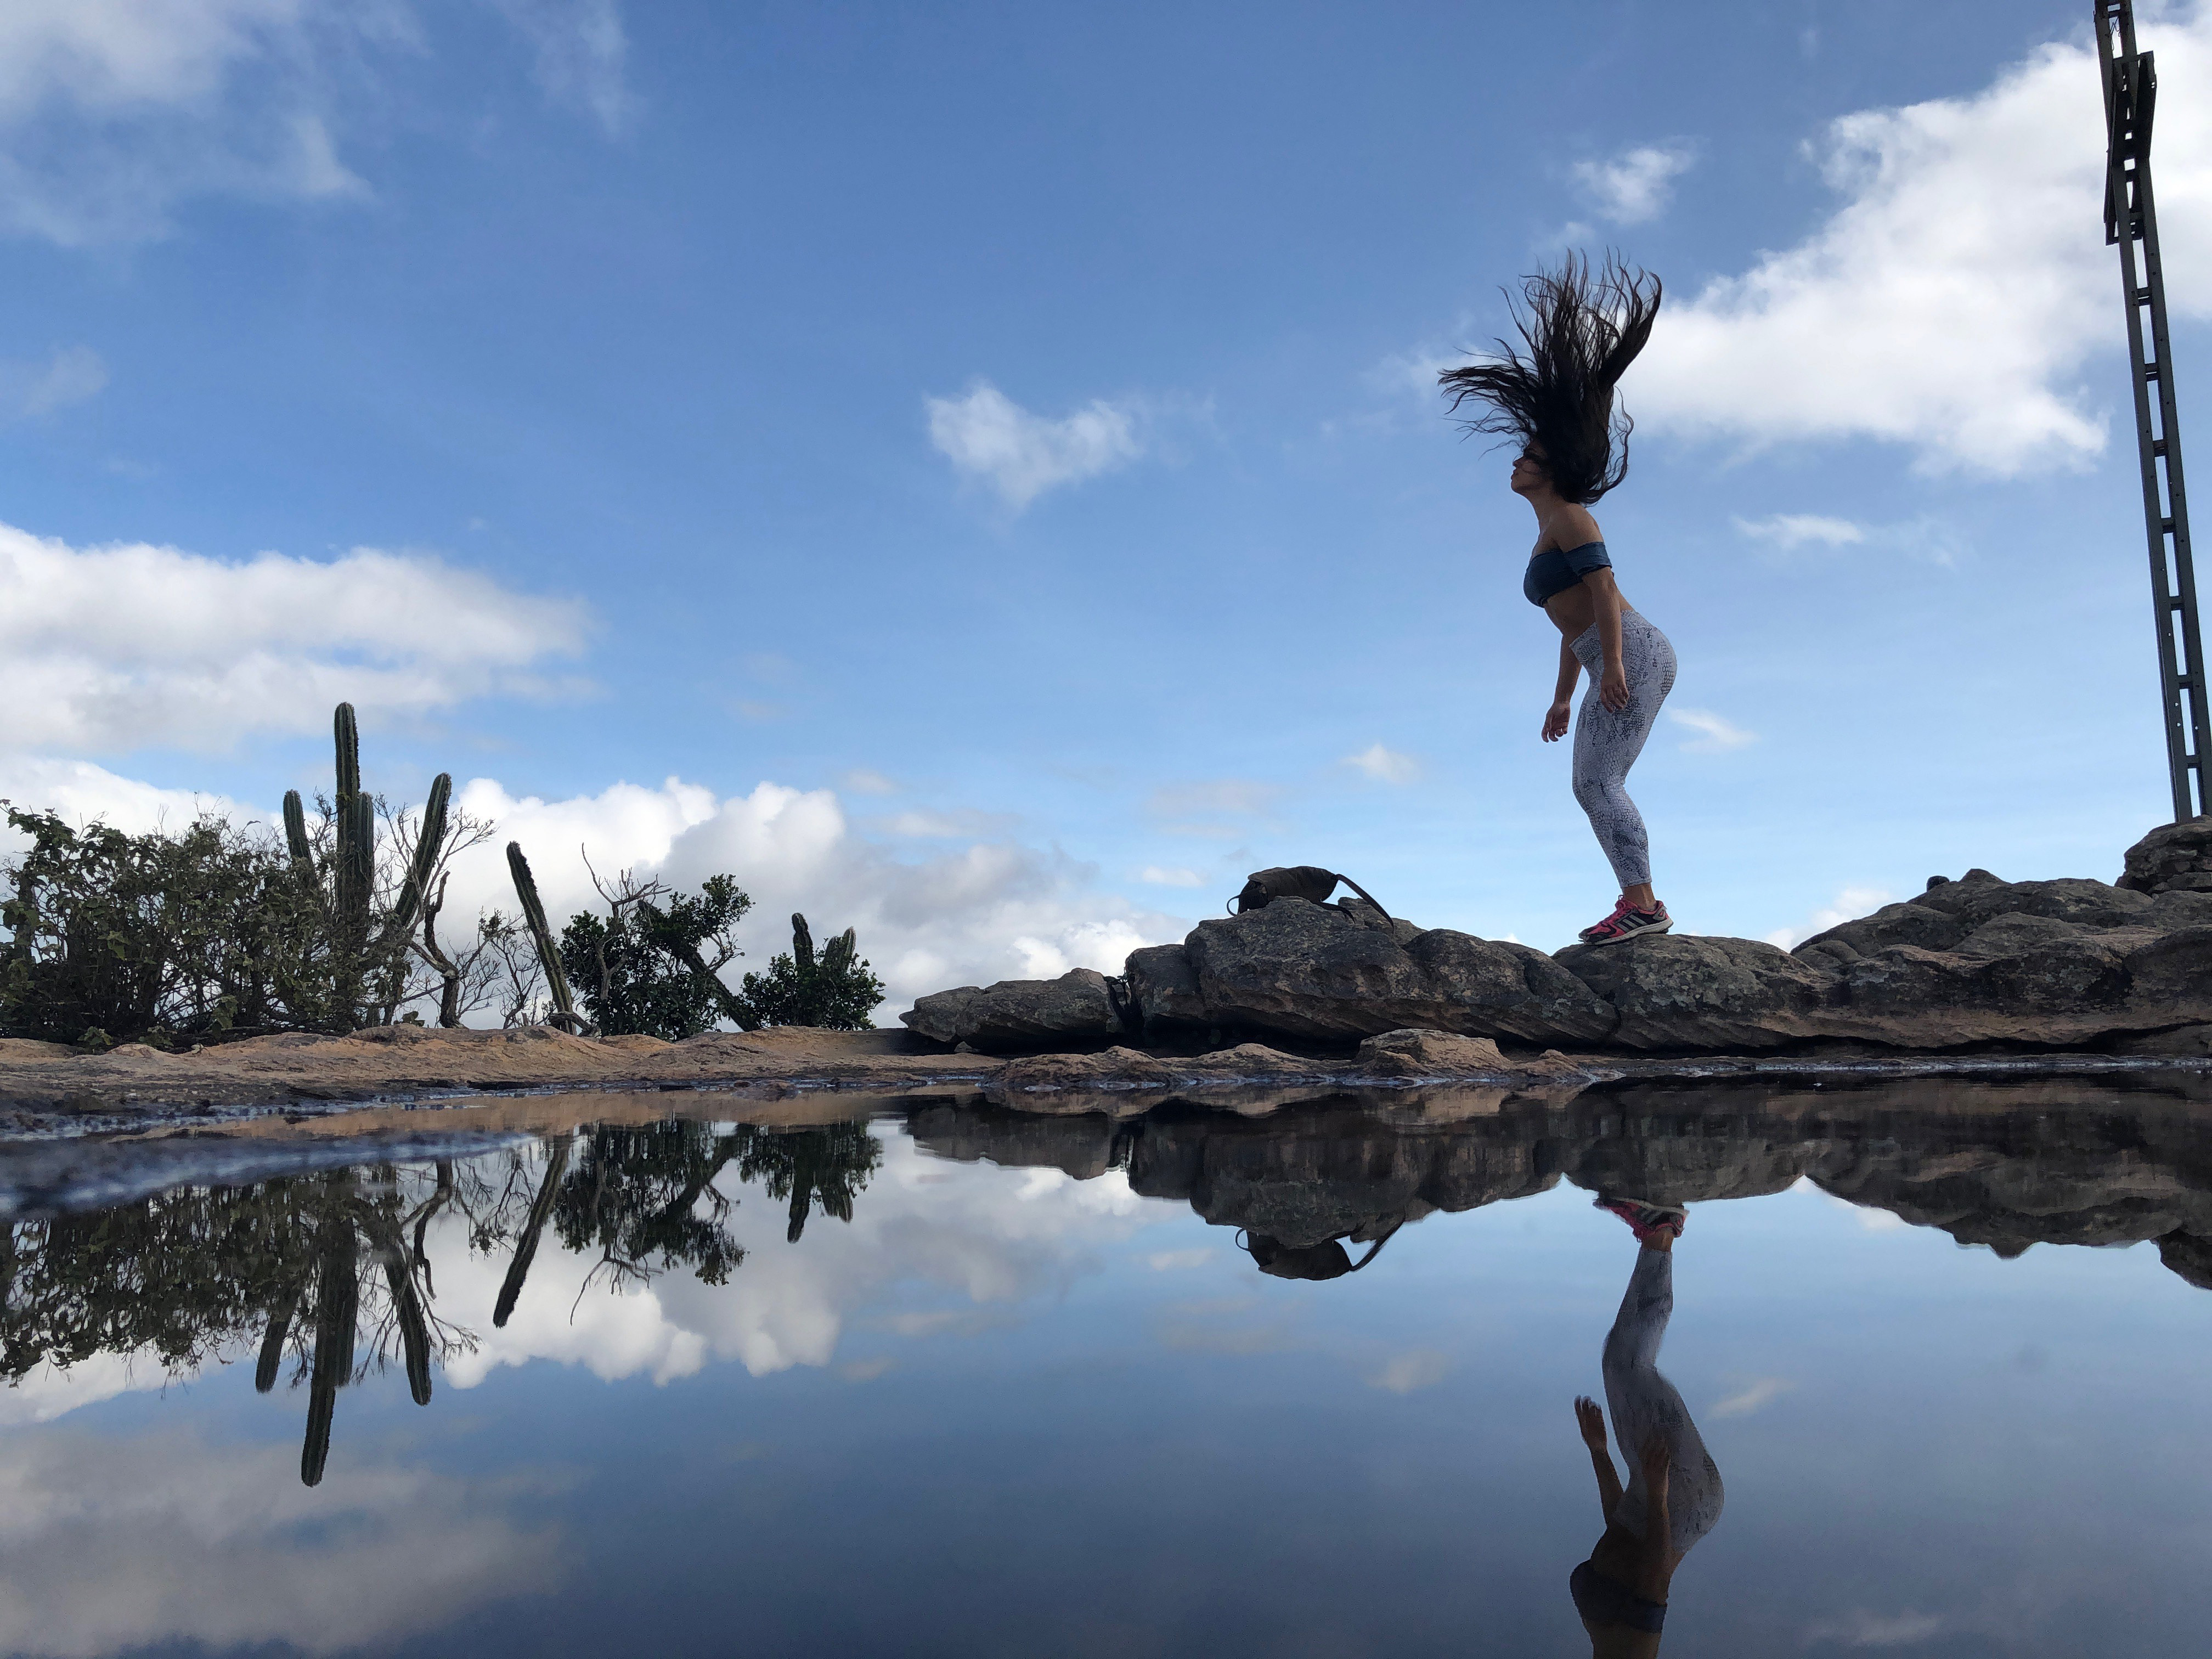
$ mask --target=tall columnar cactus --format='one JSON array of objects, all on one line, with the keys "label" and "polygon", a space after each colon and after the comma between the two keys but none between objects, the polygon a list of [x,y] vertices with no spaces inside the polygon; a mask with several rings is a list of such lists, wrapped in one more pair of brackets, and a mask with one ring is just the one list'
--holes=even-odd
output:
[{"label": "tall columnar cactus", "polygon": [[580,1024],[561,961],[557,943],[551,933],[531,868],[518,842],[508,843],[507,857],[520,904],[529,927],[559,1020],[568,1030],[574,1030]]},{"label": "tall columnar cactus", "polygon": [[334,718],[337,805],[342,810],[348,800],[360,793],[359,744],[356,713],[350,702],[340,702],[335,710]]},{"label": "tall columnar cactus", "polygon": [[441,773],[434,781],[422,816],[413,860],[398,907],[390,921],[391,937],[403,945],[411,933],[428,894],[445,842],[453,782],[451,775]]},{"label": "tall columnar cactus", "polygon": [[810,928],[803,914],[794,913],[792,917],[794,963],[803,975],[811,975],[816,967],[816,954]]},{"label": "tall columnar cactus", "polygon": [[312,872],[313,851],[307,833],[302,797],[298,790],[289,790],[283,796],[283,821],[289,852],[295,867],[304,867]]},{"label": "tall columnar cactus", "polygon": [[849,927],[834,939],[822,950],[821,966],[824,976],[834,979],[842,977],[849,968],[857,948],[856,930]]}]

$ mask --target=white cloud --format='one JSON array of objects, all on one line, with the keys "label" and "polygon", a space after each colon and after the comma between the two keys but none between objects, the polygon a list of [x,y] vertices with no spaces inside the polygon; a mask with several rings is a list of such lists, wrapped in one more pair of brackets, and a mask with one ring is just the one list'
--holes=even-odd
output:
[{"label": "white cloud", "polygon": [[[541,1250],[507,1327],[490,1330],[477,1323],[479,1348],[447,1361],[447,1375],[457,1389],[472,1389],[498,1367],[544,1359],[582,1365],[605,1380],[644,1374],[659,1383],[697,1372],[714,1359],[734,1360],[755,1376],[834,1364],[847,1327],[916,1281],[939,1285],[982,1311],[1049,1299],[1103,1264],[1100,1251],[1184,1210],[1181,1204],[1138,1199],[1120,1170],[1081,1182],[1053,1168],[1030,1169],[1014,1180],[997,1168],[939,1162],[897,1131],[882,1133],[883,1158],[848,1224],[817,1216],[797,1248],[785,1243],[786,1210],[726,1173],[716,1188],[736,1200],[726,1224],[747,1255],[725,1286],[707,1286],[684,1273],[664,1273],[646,1288],[619,1295],[583,1285],[598,1258]],[[441,1301],[460,1309],[491,1307],[507,1263],[467,1252],[466,1222],[440,1219],[433,1259]],[[957,1319],[871,1321],[915,1340],[962,1328]]]},{"label": "white cloud", "polygon": [[584,611],[571,602],[522,595],[431,556],[360,549],[326,563],[270,554],[234,564],[147,543],[78,549],[0,524],[0,748],[114,751],[162,743],[199,750],[225,750],[250,732],[319,730],[341,699],[383,713],[420,714],[491,691],[544,689],[535,666],[548,655],[576,651],[584,637]]},{"label": "white cloud", "polygon": [[1970,550],[1966,539],[1947,522],[1929,515],[1890,524],[1871,526],[1825,515],[1784,514],[1758,520],[1733,519],[1738,532],[1784,556],[1814,545],[1832,550],[1844,546],[1898,553],[1926,562],[1953,568]]},{"label": "white cloud", "polygon": [[[1852,113],[1832,123],[1809,151],[1842,205],[1808,239],[1669,305],[1626,387],[1630,405],[1650,428],[1721,437],[1753,448],[1778,441],[1869,437],[1909,446],[1921,471],[1967,470],[2012,477],[2036,465],[2083,464],[2106,443],[2106,416],[2081,381],[2095,352],[2117,373],[2121,331],[2115,252],[2104,244],[2101,215],[2105,143],[2095,52],[2084,45],[2043,46],[1975,94]],[[2212,99],[2173,94],[2160,103],[2155,163],[2173,309],[2191,317],[2212,313]],[[2212,85],[2212,11],[2142,29],[2169,88]]]},{"label": "white cloud", "polygon": [[926,398],[931,442],[962,472],[987,481],[1011,508],[1018,513],[1045,491],[1110,471],[1141,456],[1145,448],[1135,405],[1097,400],[1060,419],[1039,416],[1015,404],[988,382],[978,380],[963,398]]},{"label": "white cloud", "polygon": [[[370,188],[341,159],[337,132],[381,111],[380,75],[392,64],[425,55],[428,41],[407,0],[10,0],[0,8],[0,230],[76,246],[129,242],[167,234],[181,204],[209,194],[299,203],[366,197]],[[625,43],[617,0],[490,0],[535,52],[535,78],[550,99],[580,105],[611,132],[622,126],[633,104],[622,80]]]},{"label": "white cloud", "polygon": [[846,773],[842,781],[843,787],[853,793],[873,795],[890,795],[901,793],[901,787],[893,781],[881,774],[866,769],[855,769]]},{"label": "white cloud", "polygon": [[1195,888],[1203,885],[1204,878],[1197,872],[1183,867],[1168,867],[1154,865],[1146,866],[1139,872],[1138,880],[1147,884],[1181,888]]},{"label": "white cloud", "polygon": [[1778,1377],[1755,1378],[1711,1407],[1711,1415],[1717,1418],[1746,1416],[1754,1413],[1796,1386],[1792,1380]]},{"label": "white cloud", "polygon": [[495,780],[477,778],[457,791],[457,805],[500,825],[494,842],[477,849],[457,867],[450,904],[454,915],[515,907],[502,850],[509,839],[521,842],[555,921],[596,904],[580,847],[603,874],[628,866],[692,887],[712,873],[732,872],[756,902],[738,936],[748,954],[731,969],[732,978],[789,947],[788,915],[804,912],[818,939],[851,926],[890,995],[878,1017],[887,1020],[921,994],[963,984],[1056,975],[1079,965],[1117,973],[1130,949],[1183,937],[1187,922],[1089,891],[1090,868],[1009,842],[975,842],[910,863],[854,831],[835,793],[762,783],[747,794],[726,797],[672,777],[657,790],[622,783],[596,795],[554,801],[513,797]]},{"label": "white cloud", "polygon": [[1814,514],[1778,514],[1755,520],[1737,517],[1732,520],[1740,534],[1788,552],[1812,543],[1832,548],[1860,544],[1866,540],[1866,530],[1856,523],[1847,520]]},{"label": "white cloud", "polygon": [[1847,1647],[1877,1648],[1920,1645],[1942,1632],[1948,1626],[1945,1618],[1912,1611],[1884,1615],[1859,1609],[1844,1619],[1819,1622],[1807,1630],[1804,1641],[1809,1644],[1835,1643]]},{"label": "white cloud", "polygon": [[1677,142],[1632,147],[1606,161],[1577,162],[1571,170],[1573,179],[1594,202],[1601,216],[1619,224],[1641,223],[1656,218],[1670,203],[1674,180],[1693,165],[1696,156],[1693,146]]},{"label": "white cloud", "polygon": [[635,100],[623,79],[627,41],[617,0],[492,0],[492,3],[529,41],[536,52],[535,78],[550,99],[574,103],[592,115],[610,135],[621,131],[634,112]]},{"label": "white cloud", "polygon": [[81,345],[55,348],[43,361],[0,361],[0,416],[32,420],[95,396],[107,385],[108,374],[105,362],[95,350]]},{"label": "white cloud", "polygon": [[38,756],[0,753],[0,797],[27,810],[50,810],[73,823],[99,819],[128,833],[141,834],[165,827],[173,830],[191,823],[204,811],[243,821],[262,815],[223,796],[157,787],[117,775],[88,762]]},{"label": "white cloud", "polygon": [[1343,757],[1340,763],[1358,769],[1374,781],[1392,784],[1405,784],[1415,781],[1421,774],[1420,763],[1413,757],[1389,750],[1379,742],[1362,751]]},{"label": "white cloud", "polygon": [[1685,707],[1667,708],[1668,720],[1700,735],[1680,744],[1683,749],[1695,752],[1722,752],[1744,747],[1757,741],[1757,734],[1739,726],[1713,711]]},{"label": "white cloud", "polygon": [[231,1436],[216,1445],[180,1431],[128,1437],[18,1430],[0,1439],[0,1488],[9,1494],[0,1530],[0,1650],[78,1658],[157,1645],[227,1650],[276,1646],[316,1654],[394,1647],[489,1602],[554,1587],[557,1538],[515,1515],[528,1509],[526,1492],[425,1468],[353,1463],[341,1436],[326,1481],[313,1490],[300,1485],[296,1448]]},{"label": "white cloud", "polygon": [[1827,929],[1868,915],[1893,900],[1894,896],[1884,888],[1868,884],[1851,884],[1840,887],[1832,902],[1815,910],[1804,927],[1778,929],[1764,936],[1766,941],[1786,950]]},{"label": "white cloud", "polygon": [[1447,1357],[1438,1351],[1420,1349],[1393,1356],[1364,1378],[1370,1386],[1403,1395],[1438,1383],[1446,1376],[1449,1367]]}]

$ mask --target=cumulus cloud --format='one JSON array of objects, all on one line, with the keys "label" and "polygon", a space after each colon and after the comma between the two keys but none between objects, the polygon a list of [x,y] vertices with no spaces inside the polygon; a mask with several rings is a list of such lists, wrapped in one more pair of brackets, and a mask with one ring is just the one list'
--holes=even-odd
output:
[{"label": "cumulus cloud", "polygon": [[323,1486],[301,1486],[295,1447],[228,1439],[218,1446],[180,1432],[124,1437],[52,1431],[0,1437],[0,1488],[9,1495],[0,1531],[0,1648],[12,1653],[89,1656],[153,1645],[222,1648],[276,1646],[316,1654],[393,1647],[489,1601],[553,1587],[558,1540],[550,1531],[515,1521],[517,1492],[488,1492],[483,1483],[420,1468],[349,1465],[342,1441]]},{"label": "cumulus cloud", "polygon": [[1096,400],[1068,416],[1056,419],[1036,415],[1012,402],[987,381],[978,380],[962,398],[926,398],[931,441],[959,471],[988,483],[1015,513],[1052,489],[1088,479],[1125,465],[1145,453],[1137,410],[1133,404]]},{"label": "cumulus cloud", "polygon": [[572,603],[515,593],[485,576],[422,556],[361,549],[326,562],[269,554],[235,564],[147,543],[79,549],[0,524],[0,748],[116,751],[155,744],[216,751],[251,732],[318,731],[341,699],[386,712],[417,714],[488,692],[544,690],[540,661],[580,647],[586,626],[582,608]]},{"label": "cumulus cloud", "polygon": [[1642,223],[1659,217],[1672,199],[1674,180],[1693,166],[1697,155],[1693,147],[1680,141],[1632,147],[1605,161],[1577,162],[1571,176],[1604,217],[1618,224]]},{"label": "cumulus cloud", "polygon": [[1868,915],[1893,900],[1894,896],[1883,887],[1864,884],[1842,886],[1830,903],[1816,909],[1802,927],[1780,928],[1765,935],[1766,941],[1786,950],[1832,927]]},{"label": "cumulus cloud", "polygon": [[[1808,151],[1841,204],[1809,237],[1696,293],[1674,297],[1625,390],[1646,426],[1756,447],[1783,441],[1872,438],[1909,447],[1919,469],[2014,476],[2037,465],[2087,464],[2106,443],[2106,416],[2081,382],[2093,354],[2120,349],[2114,253],[2101,234],[2104,137],[2095,52],[2084,44],[2043,46],[1974,94],[1856,112],[1832,123]],[[2160,104],[2155,162],[2173,307],[2180,315],[2212,315],[2212,99],[2175,97]],[[2212,76],[2212,12],[2141,31],[2169,85],[2203,87]]]},{"label": "cumulus cloud", "polygon": [[[366,197],[369,187],[340,157],[337,131],[377,108],[382,73],[428,50],[416,10],[398,0],[366,4],[321,0],[11,0],[0,9],[0,230],[76,246],[128,242],[166,234],[180,204],[210,194],[299,203]],[[622,79],[624,40],[616,0],[490,0],[536,54],[535,77],[550,99],[577,104],[612,131],[631,108]]]},{"label": "cumulus cloud", "polygon": [[1145,866],[1139,873],[1139,880],[1147,884],[1181,888],[1195,888],[1203,884],[1204,878],[1199,872],[1185,867],[1152,865]]},{"label": "cumulus cloud", "polygon": [[553,100],[573,104],[592,115],[610,135],[622,131],[634,112],[634,99],[624,80],[627,40],[617,0],[491,0],[536,51],[535,79]]},{"label": "cumulus cloud", "polygon": [[1757,734],[1739,726],[1713,711],[1691,708],[1670,708],[1665,712],[1671,721],[1699,735],[1681,744],[1683,749],[1694,752],[1722,752],[1747,746],[1757,741]]},{"label": "cumulus cloud", "polygon": [[[460,1389],[475,1387],[496,1369],[544,1359],[584,1366],[604,1379],[646,1375],[659,1383],[696,1372],[715,1359],[735,1361],[755,1376],[836,1363],[843,1334],[859,1319],[917,1285],[933,1286],[969,1304],[942,1316],[877,1318],[872,1323],[914,1340],[988,1329],[1018,1310],[1057,1295],[1103,1265],[1102,1250],[1182,1211],[1182,1205],[1139,1199],[1119,1170],[1083,1182],[1050,1168],[1020,1172],[937,1161],[900,1132],[883,1133],[883,1160],[847,1224],[818,1217],[796,1248],[786,1243],[787,1210],[726,1174],[716,1186],[736,1201],[726,1224],[747,1253],[742,1267],[720,1288],[675,1273],[622,1296],[584,1285],[598,1258],[541,1251],[508,1324],[494,1330],[474,1320],[481,1346],[447,1362],[447,1376]],[[507,1261],[468,1253],[465,1221],[441,1218],[434,1263],[442,1304],[489,1310],[496,1297]]]},{"label": "cumulus cloud", "polygon": [[1776,514],[1758,520],[1735,517],[1732,521],[1739,532],[1750,539],[1788,552],[1812,544],[1832,548],[1863,543],[1867,538],[1865,528],[1851,520],[1815,514]]},{"label": "cumulus cloud", "polygon": [[1415,781],[1421,774],[1420,764],[1415,757],[1389,749],[1378,742],[1360,752],[1343,757],[1341,763],[1357,769],[1373,781],[1391,784],[1405,784]]},{"label": "cumulus cloud", "polygon": [[456,915],[514,906],[502,848],[512,838],[525,847],[550,912],[559,918],[596,905],[583,854],[605,874],[627,866],[690,887],[714,873],[732,872],[757,903],[738,939],[748,954],[731,969],[733,977],[788,946],[788,915],[806,913],[818,936],[855,927],[863,952],[888,986],[885,1018],[930,991],[1011,977],[1050,977],[1079,966],[1117,972],[1129,950],[1183,937],[1188,922],[1089,891],[1090,867],[1008,841],[974,842],[912,862],[855,832],[835,793],[762,782],[748,794],[726,797],[672,777],[656,789],[621,783],[597,794],[553,801],[512,795],[495,780],[478,778],[457,791],[457,806],[498,823],[496,840],[462,859],[455,872],[450,902]]},{"label": "cumulus cloud", "polygon": [[1738,532],[1775,555],[1787,556],[1812,548],[1830,551],[1846,547],[1897,553],[1913,559],[1952,568],[1970,550],[1965,538],[1948,524],[1930,515],[1884,525],[1863,525],[1852,520],[1823,515],[1784,514],[1751,520],[1738,516],[1732,520]]},{"label": "cumulus cloud", "polygon": [[1763,1377],[1752,1380],[1711,1407],[1711,1416],[1720,1418],[1752,1415],[1796,1386],[1792,1380],[1778,1377]]},{"label": "cumulus cloud", "polygon": [[1370,1386],[1402,1395],[1437,1384],[1448,1375],[1449,1363],[1446,1355],[1435,1350],[1419,1349],[1390,1357],[1364,1378]]},{"label": "cumulus cloud", "polygon": [[100,354],[86,346],[57,347],[43,359],[34,361],[0,360],[0,416],[33,420],[96,396],[108,384],[107,367]]}]

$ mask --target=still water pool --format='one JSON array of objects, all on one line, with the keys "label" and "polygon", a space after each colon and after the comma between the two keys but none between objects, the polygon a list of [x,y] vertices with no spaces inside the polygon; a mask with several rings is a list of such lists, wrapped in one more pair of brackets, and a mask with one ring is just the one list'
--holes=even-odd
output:
[{"label": "still water pool", "polygon": [[1595,1192],[1688,1204],[1662,1358],[1725,1482],[1726,1510],[1674,1577],[1663,1650],[1705,1656],[2063,1656],[2211,1650],[2212,1105],[2174,1088],[1921,1082],[1597,1091],[1566,1099],[1405,1090],[1213,1108],[1173,1101],[1036,1116],[961,1097],[761,1108],[700,1095],[662,1122],[542,1115],[533,1132],[387,1144],[183,1141],[98,1153],[0,1152],[0,1197],[12,1193],[0,1401],[0,1651],[28,1655],[1583,1655],[1591,1650],[1566,1586],[1604,1524],[1571,1402],[1604,1391],[1600,1355],[1639,1249]]}]

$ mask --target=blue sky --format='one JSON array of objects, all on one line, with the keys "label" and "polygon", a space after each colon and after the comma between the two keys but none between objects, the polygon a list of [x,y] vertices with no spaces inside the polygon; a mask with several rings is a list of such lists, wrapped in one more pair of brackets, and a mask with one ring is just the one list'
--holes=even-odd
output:
[{"label": "blue sky", "polygon": [[[0,582],[8,585],[0,781],[15,799],[137,821],[206,796],[258,811],[326,777],[329,705],[361,706],[370,782],[410,799],[441,769],[531,849],[558,908],[586,891],[575,846],[685,880],[729,868],[777,915],[855,925],[896,992],[1115,961],[1133,944],[1176,936],[1262,864],[1328,863],[1418,921],[1554,947],[1607,908],[1611,879],[1567,789],[1565,753],[1536,741],[1556,646],[1517,586],[1533,527],[1496,454],[1458,437],[1426,383],[1504,323],[1498,286],[1569,246],[1616,246],[1666,278],[1670,306],[1623,395],[1640,422],[1629,483],[1598,507],[1627,594],[1674,639],[1683,663],[1672,712],[1635,774],[1662,892],[1686,930],[1788,938],[1978,863],[2009,877],[2103,874],[2167,808],[2114,265],[2099,218],[2101,143],[2085,6],[2014,3],[895,9],[511,0],[340,7],[314,0],[26,0],[0,22]],[[2159,173],[2186,419],[2212,276],[2212,18],[2164,8]],[[490,862],[465,897],[500,898]]]}]

